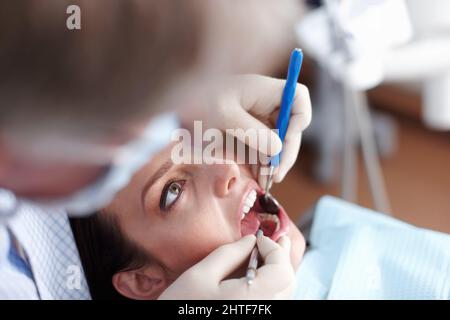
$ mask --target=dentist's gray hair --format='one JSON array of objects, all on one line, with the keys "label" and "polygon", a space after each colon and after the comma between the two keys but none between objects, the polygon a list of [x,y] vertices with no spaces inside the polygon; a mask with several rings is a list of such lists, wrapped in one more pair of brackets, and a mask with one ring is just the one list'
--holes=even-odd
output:
[{"label": "dentist's gray hair", "polygon": [[[201,23],[199,6],[194,1],[174,0],[168,1],[144,0],[14,0],[0,2],[0,130],[19,130],[46,129],[54,127],[82,132],[117,130],[118,125],[150,115],[156,111],[155,102],[176,76],[189,69],[195,62],[199,46]],[[70,14],[66,13],[67,7],[75,4],[81,8],[81,30],[69,30],[65,23]]]}]

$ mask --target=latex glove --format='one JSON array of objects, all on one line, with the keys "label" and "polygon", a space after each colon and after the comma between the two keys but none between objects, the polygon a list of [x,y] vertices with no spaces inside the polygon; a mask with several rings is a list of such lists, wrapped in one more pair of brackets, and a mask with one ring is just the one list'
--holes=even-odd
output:
[{"label": "latex glove", "polygon": [[247,264],[251,252],[254,247],[256,239],[255,235],[249,235],[236,242],[219,247],[205,258],[182,274],[176,281],[163,292],[159,299],[288,299],[292,297],[295,286],[295,274],[289,258],[290,246],[290,241],[288,237],[284,236],[276,243],[267,237],[262,236],[257,239],[257,246],[265,263],[257,271],[253,284],[248,286],[246,278],[223,280],[230,274],[243,264]]},{"label": "latex glove", "polygon": [[[222,130],[241,128],[245,130],[250,128],[267,130],[274,127],[278,116],[279,108],[285,84],[284,80],[258,75],[242,75],[233,77],[218,87],[211,97],[213,106],[208,113],[209,126],[218,128]],[[273,182],[281,182],[286,174],[294,164],[299,152],[303,130],[307,128],[311,121],[311,105],[309,92],[306,86],[298,84],[291,112],[290,120],[281,156],[281,163],[275,171]],[[276,133],[272,131],[264,136],[268,139],[256,143],[245,141],[245,136],[236,135],[237,139],[268,156],[272,156],[280,152],[282,145],[281,141]],[[253,166],[252,170],[256,178],[257,167]],[[259,176],[260,184],[264,187],[263,177]]]}]

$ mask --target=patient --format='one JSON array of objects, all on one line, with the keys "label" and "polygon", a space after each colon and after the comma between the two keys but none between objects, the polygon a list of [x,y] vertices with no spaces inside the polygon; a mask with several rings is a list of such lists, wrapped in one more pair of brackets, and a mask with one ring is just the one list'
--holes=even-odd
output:
[{"label": "patient", "polygon": [[[171,145],[150,160],[147,165],[134,175],[127,187],[122,190],[107,207],[97,214],[87,218],[71,219],[71,224],[80,254],[93,299],[111,299],[124,297],[132,299],[155,299],[181,274],[221,245],[235,241],[248,234],[255,234],[259,227],[265,235],[276,241],[286,233],[291,241],[291,260],[293,267],[297,269],[304,250],[304,239],[282,207],[278,215],[265,214],[259,204],[258,199],[263,193],[247,166],[234,163],[229,164],[175,165],[170,159]],[[231,276],[239,277],[244,275],[246,266],[244,265]]]},{"label": "patient", "polygon": [[[305,229],[310,246],[302,258],[305,248],[303,236],[281,208],[277,216],[263,214],[257,198],[262,195],[261,189],[253,178],[248,167],[234,163],[223,165],[175,165],[170,160],[170,145],[135,175],[125,189],[118,193],[110,205],[97,214],[88,218],[70,220],[93,299],[129,298],[134,299],[155,299],[183,272],[221,245],[232,242],[248,234],[253,234],[260,228],[275,241],[285,233],[291,240],[291,262],[297,273],[297,290],[294,297],[300,299],[450,299],[450,235],[415,227],[390,217],[328,196],[321,199],[316,206],[311,227]],[[242,277],[245,273],[245,264],[229,277]]]}]

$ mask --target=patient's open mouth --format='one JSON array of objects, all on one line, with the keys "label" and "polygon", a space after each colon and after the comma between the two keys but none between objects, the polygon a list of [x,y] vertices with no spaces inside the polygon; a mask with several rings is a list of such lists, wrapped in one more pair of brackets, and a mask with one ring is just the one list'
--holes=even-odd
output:
[{"label": "patient's open mouth", "polygon": [[280,206],[277,214],[274,214],[266,212],[261,205],[259,199],[265,195],[262,190],[258,188],[251,188],[244,196],[241,206],[240,224],[241,232],[241,237],[250,234],[255,234],[258,229],[261,228],[265,236],[269,237],[276,241],[283,234],[287,232],[288,224],[288,218],[283,208]]}]

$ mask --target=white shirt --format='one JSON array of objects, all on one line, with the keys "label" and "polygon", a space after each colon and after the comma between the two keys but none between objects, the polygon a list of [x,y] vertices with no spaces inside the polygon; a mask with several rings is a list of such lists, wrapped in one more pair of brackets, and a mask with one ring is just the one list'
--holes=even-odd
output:
[{"label": "white shirt", "polygon": [[[80,260],[66,212],[62,209],[56,209],[54,204],[44,208],[30,202],[20,201],[17,208],[15,199],[10,192],[0,189],[0,299],[89,299],[90,295]],[[109,196],[113,194],[127,184],[135,167],[145,164],[151,156],[156,153],[171,141],[173,130],[179,127],[179,121],[174,113],[166,113],[152,119],[143,134],[143,139],[137,139],[129,144],[120,157],[120,170],[111,171],[107,177],[110,185],[92,185],[81,191],[72,198],[72,206],[84,208],[91,205],[94,197],[94,204],[110,201]],[[28,277],[9,258],[11,246],[8,229],[25,251],[34,277]],[[65,201],[58,205],[62,207]],[[10,202],[13,197],[14,203]]]},{"label": "white shirt", "polygon": [[[63,210],[44,211],[36,205],[28,202],[20,202],[16,214],[0,227],[0,299],[90,299],[89,291],[67,215]],[[8,257],[11,245],[8,228],[25,251],[33,274],[33,278],[28,277],[15,266]]]},{"label": "white shirt", "polygon": [[14,267],[9,261],[8,256],[10,245],[10,239],[6,228],[4,225],[0,225],[0,299],[38,299],[39,297],[36,287],[33,281]]}]

